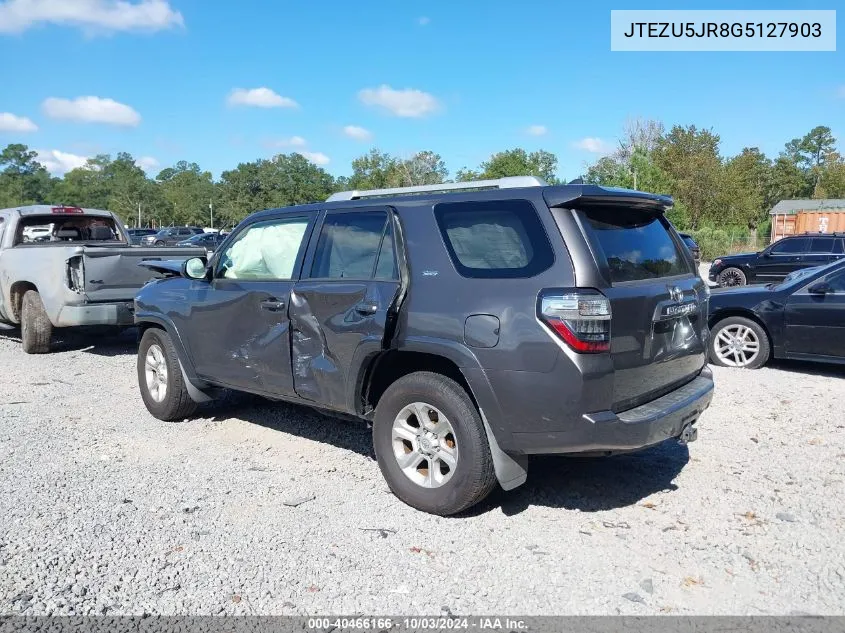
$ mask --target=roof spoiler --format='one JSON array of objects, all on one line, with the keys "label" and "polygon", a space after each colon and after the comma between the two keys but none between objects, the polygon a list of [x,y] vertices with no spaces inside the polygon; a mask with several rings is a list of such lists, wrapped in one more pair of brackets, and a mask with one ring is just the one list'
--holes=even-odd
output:
[{"label": "roof spoiler", "polygon": [[664,213],[674,205],[673,197],[628,189],[579,184],[562,187],[551,187],[544,190],[543,194],[547,204],[553,208],[578,208],[604,206],[624,206],[654,213]]}]

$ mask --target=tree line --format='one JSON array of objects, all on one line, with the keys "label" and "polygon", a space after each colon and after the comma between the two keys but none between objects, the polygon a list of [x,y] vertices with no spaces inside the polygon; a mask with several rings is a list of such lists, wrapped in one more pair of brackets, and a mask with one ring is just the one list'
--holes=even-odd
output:
[{"label": "tree line", "polygon": [[[136,225],[140,203],[142,225],[208,225],[212,208],[215,226],[231,226],[256,210],[324,200],[334,191],[434,184],[451,181],[450,172],[440,154],[423,150],[406,159],[374,149],[352,161],[351,176],[335,177],[296,152],[243,163],[215,178],[196,163],[181,161],[150,178],[129,153],[98,155],[60,177],[51,176],[37,160],[37,154],[22,144],[9,144],[0,154],[0,208],[39,203],[103,208],[117,212],[128,224]],[[696,232],[711,228],[735,227],[754,232],[766,225],[770,208],[781,199],[806,198],[845,198],[845,160],[836,150],[836,140],[828,127],[818,125],[802,137],[789,140],[777,157],[769,158],[757,148],[749,146],[733,157],[720,154],[720,136],[710,129],[676,125],[667,131],[661,122],[646,120],[628,122],[615,150],[587,167],[581,177],[585,182],[633,188],[672,195],[677,202],[669,217],[677,227]],[[557,184],[558,156],[545,150],[531,152],[517,148],[496,153],[473,169],[458,169],[451,180],[462,181],[520,175],[534,175]]]}]

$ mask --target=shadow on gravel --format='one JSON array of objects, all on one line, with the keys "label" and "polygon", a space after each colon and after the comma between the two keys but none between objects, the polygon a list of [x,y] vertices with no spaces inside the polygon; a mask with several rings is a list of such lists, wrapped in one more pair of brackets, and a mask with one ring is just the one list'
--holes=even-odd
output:
[{"label": "shadow on gravel", "polygon": [[[486,500],[457,517],[474,517],[499,509],[508,516],[520,513],[532,505],[586,512],[604,511],[633,505],[656,492],[677,490],[677,486],[672,483],[689,461],[689,449],[671,440],[644,451],[611,457],[575,457],[553,456],[532,457],[529,464],[527,483],[509,493],[498,489]],[[226,402],[210,404],[205,413],[217,421],[233,417],[271,429],[315,441],[321,442],[374,459],[370,430],[364,422],[334,418],[303,406],[268,401],[260,397],[247,394],[233,394]]]},{"label": "shadow on gravel", "polygon": [[505,515],[516,515],[531,506],[539,506],[587,512],[605,511],[629,506],[656,492],[677,490],[677,486],[672,483],[689,461],[689,449],[671,440],[642,452],[610,457],[584,457],[544,456],[530,458],[527,483],[513,491],[505,492],[499,489],[485,501],[460,516],[475,516],[500,508]]},{"label": "shadow on gravel", "polygon": [[214,420],[218,421],[233,417],[274,430],[330,445],[374,459],[371,431],[363,420],[354,420],[340,419],[316,411],[305,406],[270,401],[261,397],[243,393],[232,392],[223,401],[209,404],[208,414],[212,415]]},{"label": "shadow on gravel", "polygon": [[845,378],[845,365],[788,360],[774,360],[769,362],[767,366],[770,368],[784,371],[824,377],[839,378]]},{"label": "shadow on gravel", "polygon": [[[51,353],[62,353],[79,351],[99,356],[111,357],[137,353],[137,336],[135,327],[121,331],[114,328],[93,328],[55,329],[51,345]],[[21,344],[20,328],[0,330],[0,338]]]}]

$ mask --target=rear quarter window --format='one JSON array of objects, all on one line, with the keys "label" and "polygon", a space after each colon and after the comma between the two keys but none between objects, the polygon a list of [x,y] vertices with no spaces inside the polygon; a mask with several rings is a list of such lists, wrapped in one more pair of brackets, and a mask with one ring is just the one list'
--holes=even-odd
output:
[{"label": "rear quarter window", "polygon": [[676,276],[692,272],[686,259],[680,252],[669,232],[668,223],[660,216],[639,210],[621,207],[582,210],[592,234],[609,269],[612,283]]},{"label": "rear quarter window", "polygon": [[486,202],[447,203],[435,205],[434,211],[446,248],[455,267],[461,276],[475,278],[521,278],[533,276],[549,268],[554,263],[554,254],[542,224],[533,205],[526,200],[502,200]]}]

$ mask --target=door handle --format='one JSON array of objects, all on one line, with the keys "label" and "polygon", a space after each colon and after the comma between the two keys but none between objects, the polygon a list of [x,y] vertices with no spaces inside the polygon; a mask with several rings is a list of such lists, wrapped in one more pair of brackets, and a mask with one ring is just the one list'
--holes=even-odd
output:
[{"label": "door handle", "polygon": [[262,309],[270,311],[279,311],[285,307],[285,302],[281,300],[274,298],[268,298],[268,299],[261,301],[260,305]]},{"label": "door handle", "polygon": [[354,307],[355,311],[360,314],[365,316],[369,316],[375,314],[378,310],[378,304],[371,302],[361,302]]}]

